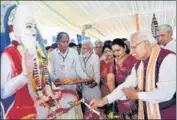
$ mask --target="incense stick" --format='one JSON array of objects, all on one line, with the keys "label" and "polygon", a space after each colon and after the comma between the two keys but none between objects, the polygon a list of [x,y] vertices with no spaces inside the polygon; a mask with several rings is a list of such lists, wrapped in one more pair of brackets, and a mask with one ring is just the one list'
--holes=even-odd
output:
[{"label": "incense stick", "polygon": [[81,100],[81,102],[82,102],[91,110],[96,113],[96,114],[100,116],[100,112],[99,112],[96,110],[91,108],[90,105],[88,105],[85,101],[83,97]]}]

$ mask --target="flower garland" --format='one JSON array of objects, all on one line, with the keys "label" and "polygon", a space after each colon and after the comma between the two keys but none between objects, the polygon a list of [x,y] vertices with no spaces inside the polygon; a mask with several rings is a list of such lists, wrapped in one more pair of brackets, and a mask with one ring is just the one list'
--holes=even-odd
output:
[{"label": "flower garland", "polygon": [[[61,104],[58,102],[56,101],[60,101],[63,96],[63,92],[66,93],[69,91],[60,91],[62,92],[57,91],[52,91],[51,85],[49,81],[49,75],[47,66],[47,62],[46,58],[42,57],[40,49],[39,50],[37,46],[36,48],[37,52],[37,56],[35,64],[34,72],[33,73],[36,84],[36,92],[39,98],[38,97],[39,101],[41,99],[45,101],[44,106],[47,106],[49,109],[50,110],[47,117],[49,119],[55,119],[63,114],[64,114],[71,110],[71,109],[76,106],[72,106],[68,108],[62,108]],[[37,64],[38,62],[38,66]],[[73,92],[72,94],[74,94]],[[57,98],[56,96],[57,94]]]},{"label": "flower garland", "polygon": [[[49,76],[47,65],[47,61],[45,57],[43,57],[40,49],[39,44],[36,48],[37,56],[34,63],[34,68],[32,76],[32,79],[34,79],[34,84],[33,88],[37,95],[37,97],[36,101],[42,101],[43,103],[41,105],[48,108],[49,110],[49,112],[47,116],[47,119],[55,119],[63,114],[64,114],[71,110],[74,106],[72,106],[68,108],[62,108],[62,107],[58,101],[60,101],[62,97],[62,92],[57,94],[57,98],[53,91],[49,80],[50,79]],[[20,45],[18,41],[14,40],[12,40],[12,44],[17,48],[21,55],[23,53],[25,49],[24,46]],[[9,33],[12,34],[13,34],[13,32]]]},{"label": "flower garland", "polygon": [[[69,92],[65,90],[65,91],[52,90],[52,88],[49,79],[49,75],[47,67],[47,62],[46,58],[42,57],[42,56],[37,46],[36,48],[37,53],[37,57],[35,60],[34,64],[34,68],[33,72],[32,79],[34,79],[34,83],[35,82],[33,86],[35,88],[33,88],[37,95],[36,102],[42,101],[41,105],[48,108],[49,110],[49,112],[47,116],[47,119],[56,119],[60,116],[64,114],[69,112],[72,108],[76,106],[77,105],[74,105],[70,107],[66,108],[62,108],[61,104],[59,102],[63,96],[63,93],[67,92]],[[13,40],[12,43],[17,48],[21,55],[24,51],[24,47],[18,43],[18,41]],[[73,92],[72,94],[74,94]]]},{"label": "flower garland", "polygon": [[[35,59],[34,66],[33,74],[31,78],[32,86],[33,86],[33,90],[36,92],[37,96],[36,102],[40,101],[41,99],[44,103],[44,107],[47,106],[50,112],[48,114],[48,118],[53,119],[54,119],[70,110],[72,108],[62,109],[62,107],[59,103],[59,102],[62,97],[62,93],[57,93],[57,97],[55,96],[51,86],[51,82],[49,80],[49,75],[47,67],[47,61],[46,57],[45,52],[42,51],[42,48],[38,40],[37,43],[36,49],[37,53],[37,58]],[[12,41],[12,44],[17,48],[21,55],[23,53],[25,49],[24,46],[20,45],[17,39],[13,30],[13,27],[12,22],[14,18],[14,14],[16,9],[14,9],[11,13],[9,17],[8,26],[8,30],[9,36]],[[40,37],[39,31],[38,29],[38,33]],[[54,113],[56,114],[51,114]]]},{"label": "flower garland", "polygon": [[[48,117],[50,116],[50,119],[56,118],[59,114],[56,114],[52,116],[49,115],[52,113],[56,111],[60,108],[58,105],[58,103],[54,96],[51,86],[50,82],[49,81],[49,75],[47,67],[47,62],[45,58],[43,57],[42,56],[38,47],[36,47],[37,54],[37,58],[35,60],[34,64],[34,68],[32,78],[35,82],[33,87],[37,95],[37,97],[36,101],[42,101],[43,103],[41,105],[48,108],[50,112],[48,113]],[[12,43],[17,48],[21,55],[23,53],[25,48],[21,45],[15,40],[13,40]]]},{"label": "flower garland", "polygon": [[[47,62],[45,58],[40,54],[40,50],[36,47],[37,52],[37,56],[35,64],[34,71],[33,73],[36,85],[36,92],[39,98],[39,101],[41,98],[44,102],[44,106],[47,106],[49,108],[50,112],[56,112],[59,107],[56,100],[54,96],[54,94],[52,90],[51,85],[49,81],[49,75],[47,67]],[[56,118],[58,116],[56,115],[54,116],[52,116],[52,118]]]}]

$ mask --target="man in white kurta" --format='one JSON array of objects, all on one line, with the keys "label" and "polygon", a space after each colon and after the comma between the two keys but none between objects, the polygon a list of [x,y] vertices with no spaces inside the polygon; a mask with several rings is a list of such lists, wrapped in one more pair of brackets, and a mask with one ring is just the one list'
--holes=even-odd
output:
[{"label": "man in white kurta", "polygon": [[171,26],[167,24],[163,24],[159,26],[158,37],[158,41],[160,45],[162,45],[163,48],[173,51],[175,54],[176,52],[176,40],[172,38],[173,34],[173,31]]},{"label": "man in white kurta", "polygon": [[[69,41],[69,35],[68,34],[64,32],[60,32],[57,36],[57,40],[58,48],[54,49],[49,55],[49,71],[51,79],[54,82],[58,79],[62,80],[67,79],[74,80],[79,78],[80,79],[87,79],[88,77],[85,72],[84,72],[80,63],[79,55],[77,51],[75,49],[71,48],[68,47]],[[77,107],[76,107],[78,111],[74,108],[68,112],[68,113],[61,116],[60,118],[63,119],[77,119],[77,117],[75,116],[78,116],[81,120],[83,116],[82,115],[81,107],[79,106]],[[60,101],[62,106],[62,107],[66,108],[70,105],[66,103],[68,102],[75,99],[76,100],[71,94],[71,96],[67,96],[67,95]],[[71,90],[75,92],[76,92],[76,84],[71,84],[73,85],[61,85],[58,87],[55,86],[56,89]],[[77,114],[81,114],[80,115],[76,115]]]},{"label": "man in white kurta", "polygon": [[99,85],[100,83],[100,61],[98,55],[96,55],[93,51],[93,46],[91,42],[86,40],[84,41],[83,41],[81,49],[80,60],[81,58],[81,64],[84,70],[87,74],[87,75],[92,77],[95,81],[97,85],[92,88],[89,87],[89,85],[82,84],[82,94],[84,98],[85,98],[87,102],[89,102],[94,98],[101,98],[101,93]]},{"label": "man in white kurta", "polygon": [[173,39],[171,41],[166,44],[166,46],[164,46],[164,48],[172,51],[175,53],[176,53],[176,41],[177,40]]},{"label": "man in white kurta", "polygon": [[100,60],[100,61],[104,59],[104,56],[102,52],[103,44],[104,43],[100,40],[96,40],[94,44],[94,50],[95,54],[97,54]]},{"label": "man in white kurta", "polygon": [[[52,82],[53,81],[55,81],[57,79],[61,79],[61,80],[65,78],[74,79],[80,78],[82,79],[86,79],[87,77],[87,76],[83,70],[81,65],[80,62],[79,56],[76,50],[68,47],[65,53],[63,54],[58,48],[53,50],[49,55],[49,69]],[[76,90],[76,84],[72,84],[74,85],[61,85],[60,88],[72,90]]]},{"label": "man in white kurta", "polygon": [[[104,104],[111,103],[116,100],[122,100],[127,98],[132,99],[139,99],[140,101],[144,101],[147,103],[158,104],[162,102],[171,100],[176,91],[176,55],[172,54],[168,54],[164,59],[161,64],[158,75],[159,76],[158,81],[156,84],[157,86],[158,87],[148,91],[140,91],[138,92],[132,88],[134,88],[138,85],[139,87],[141,81],[138,81],[138,79],[141,79],[137,77],[137,72],[134,67],[132,70],[131,75],[129,75],[126,81],[120,85],[111,93],[102,99],[100,100],[92,100],[90,104],[93,108],[99,106],[103,106]],[[137,32],[132,36],[131,45],[131,49],[134,56],[138,59],[143,61],[145,59],[151,54],[151,51],[148,52],[143,49],[148,47],[144,45],[146,45],[151,44],[153,47],[153,42],[155,41],[152,36],[150,32]],[[140,37],[142,39],[137,39]]]}]

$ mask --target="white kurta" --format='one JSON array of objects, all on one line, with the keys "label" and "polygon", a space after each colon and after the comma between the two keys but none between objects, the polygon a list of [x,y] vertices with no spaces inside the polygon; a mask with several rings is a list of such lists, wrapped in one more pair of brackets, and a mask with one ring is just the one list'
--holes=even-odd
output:
[{"label": "white kurta", "polygon": [[[149,92],[138,92],[138,96],[140,100],[153,103],[159,103],[167,101],[171,99],[176,91],[176,55],[170,54],[166,56],[161,64],[160,68],[159,69],[159,79],[157,83],[157,88],[156,88]],[[106,99],[107,97],[109,103],[111,103],[116,100],[122,99],[126,99],[126,97],[122,90],[121,89],[125,87],[136,87],[137,85],[136,75],[135,66],[132,70],[132,71],[131,75],[128,76],[125,82],[118,86],[113,92],[106,96]]]},{"label": "white kurta", "polygon": [[[13,76],[13,71],[12,67],[13,65],[11,61],[6,53],[3,53],[1,56],[1,98],[4,99],[14,94],[19,89],[25,85],[25,83],[28,83],[28,87],[31,97],[32,95],[33,100],[35,100],[37,96],[35,92],[34,92],[32,88],[31,81],[22,74],[20,74],[15,77],[13,77],[14,75]],[[47,109],[43,107],[39,106],[40,105],[35,103],[36,108],[37,112],[37,118],[43,119],[47,117],[48,109]]]},{"label": "white kurta", "polygon": [[166,49],[173,51],[175,54],[176,52],[176,40],[172,39],[174,40],[172,40],[163,48]]},{"label": "white kurta", "polygon": [[[77,51],[76,50],[72,48],[68,48],[64,54],[60,52],[58,48],[56,49],[54,49],[49,55],[49,73],[52,81],[55,81],[57,78],[63,80],[61,79],[67,78],[74,79],[79,78],[86,79],[87,77],[86,73],[84,72],[80,63],[79,55]],[[76,90],[76,85],[61,85],[60,87],[64,89]]]},{"label": "white kurta", "polygon": [[[85,72],[84,72],[80,63],[79,55],[77,51],[76,50],[72,48],[68,48],[64,54],[60,52],[59,48],[55,49],[50,53],[49,54],[49,73],[52,81],[55,81],[57,78],[61,80],[65,78],[73,79],[80,78],[85,79],[88,77]],[[81,112],[81,107],[80,105],[71,109],[68,113],[64,114],[63,115],[58,117],[57,119],[82,119],[83,117],[82,110]],[[62,106],[62,107],[67,108],[68,106],[68,102],[75,100],[78,100],[71,94],[66,94],[68,95],[64,95],[61,100],[60,103]],[[66,89],[76,91],[76,85],[62,85],[58,87],[55,87],[55,89]]]},{"label": "white kurta", "polygon": [[101,93],[99,85],[100,83],[100,60],[98,56],[98,55],[95,54],[95,53],[91,53],[86,57],[84,58],[80,56],[81,62],[81,64],[84,70],[87,74],[87,75],[91,77],[97,82],[97,86],[93,87],[95,88],[90,88],[87,86],[83,84],[82,85],[82,94],[85,99],[89,102],[94,98],[101,98]]}]

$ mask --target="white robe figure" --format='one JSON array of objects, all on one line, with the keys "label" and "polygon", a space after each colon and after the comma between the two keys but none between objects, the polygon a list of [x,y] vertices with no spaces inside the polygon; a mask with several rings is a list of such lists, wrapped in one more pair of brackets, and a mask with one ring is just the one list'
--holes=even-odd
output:
[{"label": "white robe figure", "polygon": [[[29,92],[34,102],[34,105],[36,109],[37,115],[37,119],[44,119],[47,117],[48,109],[43,107],[44,106],[39,106],[39,104],[35,102],[35,100],[37,96],[35,92],[33,91],[30,79],[28,78],[22,73],[14,77],[13,70],[13,64],[10,58],[7,53],[2,53],[1,58],[1,88],[3,91],[1,94],[1,98],[4,99],[12,95],[22,88],[27,83]],[[32,58],[32,59],[37,57],[36,50],[35,45],[36,47],[37,32],[36,27],[36,23],[33,17],[32,13],[28,7],[24,5],[21,5],[17,6],[17,11],[16,9],[13,23],[13,27],[15,38],[10,38],[19,42],[19,44],[24,45],[24,47],[28,50],[30,55]],[[10,109],[13,107],[14,103],[13,103],[9,109],[6,114],[7,115]],[[7,47],[9,47],[13,46],[12,44]],[[21,118],[17,118],[15,119],[19,119]]]}]

